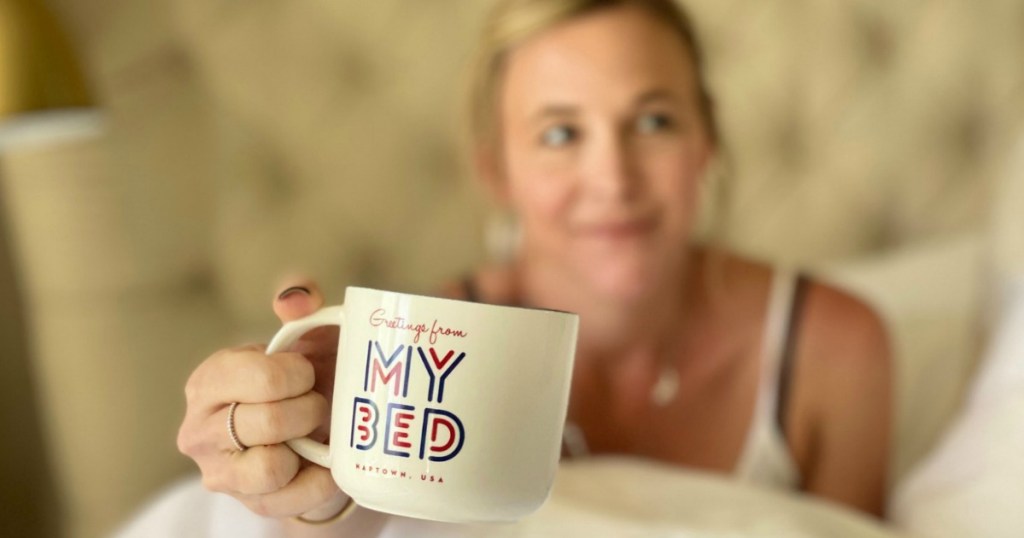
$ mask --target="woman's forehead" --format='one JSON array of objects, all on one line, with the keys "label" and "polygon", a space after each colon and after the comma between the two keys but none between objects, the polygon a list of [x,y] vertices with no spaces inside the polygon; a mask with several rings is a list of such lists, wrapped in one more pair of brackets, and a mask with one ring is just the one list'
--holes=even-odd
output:
[{"label": "woman's forehead", "polygon": [[616,7],[597,11],[562,23],[533,37],[516,48],[508,59],[504,79],[504,100],[510,105],[536,106],[535,101],[585,102],[594,99],[635,100],[650,94],[685,96],[692,93],[695,76],[692,60],[684,47],[681,37],[668,25],[657,20],[648,12],[636,7]]}]

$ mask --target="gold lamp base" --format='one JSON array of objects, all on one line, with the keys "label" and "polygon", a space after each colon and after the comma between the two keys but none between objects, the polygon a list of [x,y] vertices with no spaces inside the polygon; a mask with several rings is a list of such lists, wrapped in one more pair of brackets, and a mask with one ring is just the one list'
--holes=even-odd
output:
[{"label": "gold lamp base", "polygon": [[39,0],[0,0],[0,120],[24,112],[47,109],[89,106],[92,101],[80,64],[63,29],[48,8]]}]

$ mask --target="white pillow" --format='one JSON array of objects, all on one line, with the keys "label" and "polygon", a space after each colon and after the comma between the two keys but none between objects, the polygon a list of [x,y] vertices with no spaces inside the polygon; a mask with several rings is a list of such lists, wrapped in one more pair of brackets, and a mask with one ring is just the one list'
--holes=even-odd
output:
[{"label": "white pillow", "polygon": [[1006,304],[999,331],[971,389],[967,403],[936,450],[900,485],[893,498],[892,519],[914,535],[928,538],[982,536],[993,538],[1019,536],[1024,532],[1024,275],[1005,288]]}]

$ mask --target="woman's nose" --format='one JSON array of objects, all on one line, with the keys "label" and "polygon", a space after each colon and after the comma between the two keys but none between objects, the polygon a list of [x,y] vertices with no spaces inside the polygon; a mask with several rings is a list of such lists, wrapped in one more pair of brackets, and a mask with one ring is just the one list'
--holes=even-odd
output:
[{"label": "woman's nose", "polygon": [[586,191],[593,196],[603,198],[616,200],[627,199],[635,194],[639,186],[635,156],[630,147],[628,137],[621,133],[610,133],[595,140],[588,155],[587,164],[584,180]]}]

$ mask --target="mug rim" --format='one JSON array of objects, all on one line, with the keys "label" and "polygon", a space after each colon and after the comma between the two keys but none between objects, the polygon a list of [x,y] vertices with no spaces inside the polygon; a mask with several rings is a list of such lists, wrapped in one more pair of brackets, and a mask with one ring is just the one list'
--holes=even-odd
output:
[{"label": "mug rim", "polygon": [[345,288],[347,293],[349,289],[353,289],[381,293],[390,293],[412,297],[460,303],[476,306],[490,307],[501,309],[508,309],[531,312],[543,312],[573,316],[579,318],[578,314],[573,312],[541,307],[531,306],[511,305],[476,302],[466,300],[415,293],[403,292],[392,290],[385,290],[364,286],[354,285],[350,285]]}]

